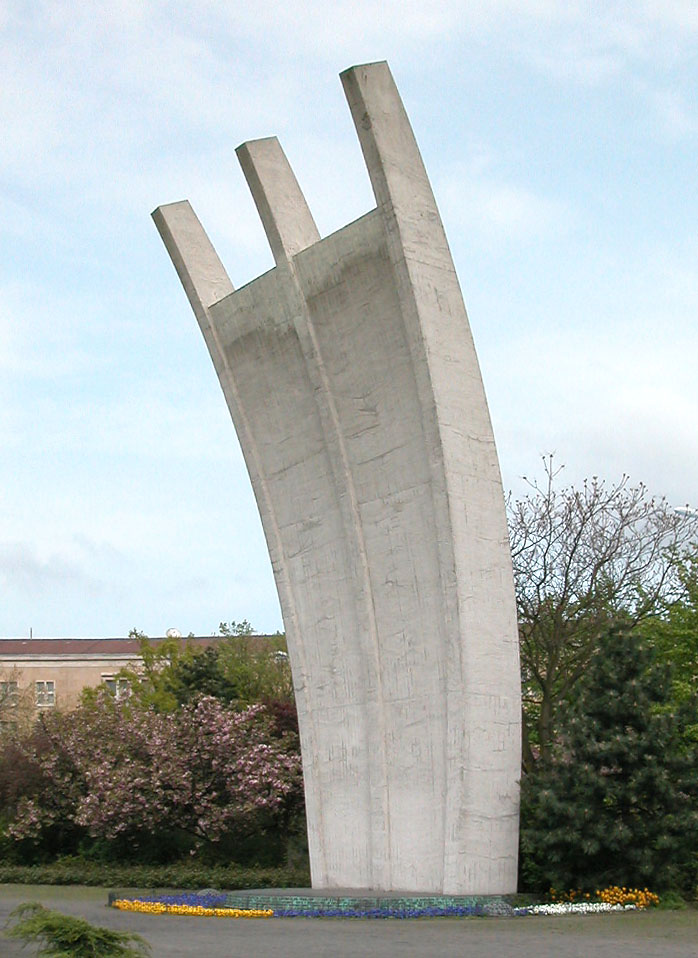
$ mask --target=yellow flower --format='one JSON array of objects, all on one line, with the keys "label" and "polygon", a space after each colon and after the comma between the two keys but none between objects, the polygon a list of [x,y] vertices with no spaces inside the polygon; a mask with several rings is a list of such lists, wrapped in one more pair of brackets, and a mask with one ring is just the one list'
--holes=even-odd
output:
[{"label": "yellow flower", "polygon": [[206,907],[198,905],[168,904],[157,902],[146,902],[135,900],[127,900],[119,899],[112,903],[115,908],[127,911],[156,914],[169,914],[193,916],[239,918],[268,918],[273,916],[273,909],[246,909],[214,907]]}]

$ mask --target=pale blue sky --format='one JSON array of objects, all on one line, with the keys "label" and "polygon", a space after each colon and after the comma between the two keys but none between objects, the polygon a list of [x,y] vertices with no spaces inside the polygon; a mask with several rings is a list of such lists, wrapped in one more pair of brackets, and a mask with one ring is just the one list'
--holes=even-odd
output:
[{"label": "pale blue sky", "polygon": [[695,176],[698,134],[698,6],[694,0],[641,0],[597,3],[543,0],[292,2],[5,0],[0,3],[0,635],[122,635],[134,626],[156,635],[171,627],[206,634],[224,620],[248,618],[262,632],[282,627],[271,571],[251,489],[218,383],[199,330],[149,215],[158,204],[189,198],[238,287],[273,265],[261,226],[233,152],[246,139],[278,134],[324,235],[375,205],[337,73],[353,64],[387,58],[413,124],[446,226],[480,357],[506,488],[521,489],[521,475],[537,473],[540,454],[554,450],[570,483],[595,474],[614,482],[624,472],[677,505],[698,502],[698,193]]}]

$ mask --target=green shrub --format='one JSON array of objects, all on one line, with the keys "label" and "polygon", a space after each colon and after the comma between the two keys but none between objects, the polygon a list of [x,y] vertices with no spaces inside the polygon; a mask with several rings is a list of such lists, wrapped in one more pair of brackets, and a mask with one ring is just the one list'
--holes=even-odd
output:
[{"label": "green shrub", "polygon": [[686,901],[680,893],[674,890],[672,890],[661,893],[658,907],[663,910],[682,910],[687,908]]},{"label": "green shrub", "polygon": [[15,925],[6,932],[9,937],[21,939],[26,943],[40,943],[41,947],[37,954],[46,958],[134,958],[150,955],[150,947],[142,937],[134,933],[118,932],[91,924],[83,919],[65,915],[48,909],[37,902],[23,903],[10,914],[9,922],[15,921]]}]

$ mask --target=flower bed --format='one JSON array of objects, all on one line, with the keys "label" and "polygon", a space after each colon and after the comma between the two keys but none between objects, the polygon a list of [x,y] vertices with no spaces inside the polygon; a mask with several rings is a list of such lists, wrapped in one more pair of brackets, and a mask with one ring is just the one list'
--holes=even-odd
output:
[{"label": "flower bed", "polygon": [[512,908],[502,897],[451,897],[443,896],[413,897],[343,898],[318,895],[256,894],[246,897],[211,891],[133,899],[110,895],[110,905],[119,909],[154,914],[239,918],[299,917],[330,918],[388,918],[405,919],[447,917],[476,917],[583,914],[592,914],[640,910],[659,903],[658,897],[647,890],[612,887],[595,893],[594,899],[576,901],[577,892],[568,893],[563,900]]}]

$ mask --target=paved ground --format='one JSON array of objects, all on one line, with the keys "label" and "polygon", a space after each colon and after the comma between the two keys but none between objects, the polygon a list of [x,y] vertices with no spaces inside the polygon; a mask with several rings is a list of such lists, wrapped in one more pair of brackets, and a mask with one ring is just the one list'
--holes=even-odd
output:
[{"label": "paved ground", "polygon": [[[0,885],[0,928],[4,926],[8,913],[19,903],[35,899],[50,907],[115,929],[137,931],[151,944],[154,958],[179,958],[184,955],[199,958],[397,958],[539,958],[698,958],[698,911],[662,912],[554,918],[395,920],[305,919],[233,920],[143,915],[105,908],[107,889],[37,886]],[[33,958],[34,952],[0,934],[0,955],[4,958]]]}]

